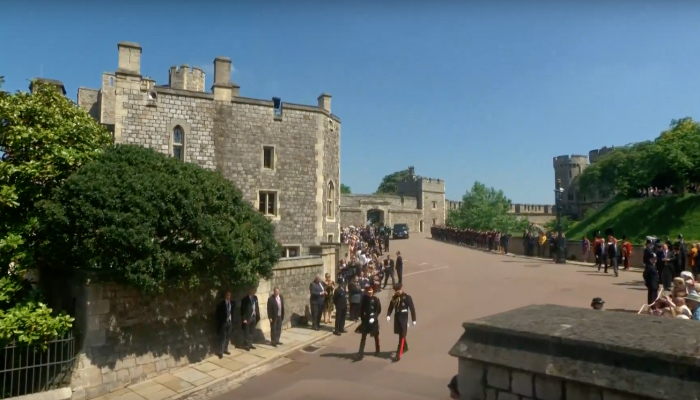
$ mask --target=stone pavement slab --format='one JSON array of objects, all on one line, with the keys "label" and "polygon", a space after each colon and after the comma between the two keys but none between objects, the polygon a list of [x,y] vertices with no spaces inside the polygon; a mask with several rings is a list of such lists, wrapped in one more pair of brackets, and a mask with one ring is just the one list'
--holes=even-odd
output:
[{"label": "stone pavement slab", "polygon": [[[208,358],[198,363],[174,370],[149,380],[131,385],[93,400],[174,400],[193,397],[202,398],[210,397],[233,389],[239,385],[237,380],[247,373],[309,345],[331,336],[333,331],[328,326],[324,326],[320,331],[299,327],[287,329],[282,332],[281,339],[283,345],[276,347],[266,344],[255,344],[256,349],[248,352],[230,347],[230,355],[225,355],[221,358],[214,356]],[[347,322],[346,329],[356,323]]]}]

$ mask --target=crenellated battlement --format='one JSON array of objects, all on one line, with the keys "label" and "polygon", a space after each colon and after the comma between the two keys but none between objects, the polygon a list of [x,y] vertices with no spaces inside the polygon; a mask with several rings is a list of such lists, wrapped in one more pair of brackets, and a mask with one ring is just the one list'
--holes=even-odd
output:
[{"label": "crenellated battlement", "polygon": [[554,205],[536,204],[511,204],[509,214],[526,215],[531,214],[540,215],[546,214],[548,215],[552,215],[556,214]]},{"label": "crenellated battlement", "polygon": [[584,155],[560,155],[562,156],[553,157],[553,164],[554,168],[558,168],[570,165],[583,165],[588,164],[588,156]]},{"label": "crenellated battlement", "polygon": [[169,87],[173,89],[186,90],[200,92],[205,92],[205,83],[206,75],[202,69],[198,67],[191,68],[186,64],[170,67],[169,74]]},{"label": "crenellated battlement", "polygon": [[599,160],[600,158],[601,157],[613,151],[615,148],[614,146],[608,147],[606,146],[599,149],[589,151],[589,162],[592,164]]}]

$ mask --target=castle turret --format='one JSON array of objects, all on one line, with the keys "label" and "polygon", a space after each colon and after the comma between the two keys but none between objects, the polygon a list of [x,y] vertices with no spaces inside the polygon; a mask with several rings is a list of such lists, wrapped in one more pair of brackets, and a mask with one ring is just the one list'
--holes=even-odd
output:
[{"label": "castle turret", "polygon": [[191,68],[188,65],[184,64],[179,67],[173,65],[169,71],[169,86],[173,89],[185,90],[201,92],[205,92],[205,74],[203,70],[197,67]]}]

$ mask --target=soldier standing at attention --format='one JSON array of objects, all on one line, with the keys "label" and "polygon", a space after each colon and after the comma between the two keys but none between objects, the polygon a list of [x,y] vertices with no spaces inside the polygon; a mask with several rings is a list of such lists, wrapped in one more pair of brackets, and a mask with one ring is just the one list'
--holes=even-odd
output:
[{"label": "soldier standing at attention", "polygon": [[365,287],[365,292],[366,294],[362,299],[360,307],[361,320],[361,324],[359,329],[361,334],[361,339],[359,351],[357,359],[359,361],[363,359],[367,335],[374,337],[375,347],[375,355],[378,355],[380,351],[379,330],[379,325],[378,318],[381,313],[381,303],[379,299],[375,297],[373,287],[368,284]]},{"label": "soldier standing at attention", "polygon": [[398,281],[400,283],[402,283],[403,275],[403,260],[400,251],[397,251],[396,255],[397,257],[395,265]]},{"label": "soldier standing at attention", "polygon": [[412,324],[416,326],[416,314],[414,304],[411,296],[403,292],[403,286],[400,282],[394,285],[395,293],[388,309],[387,322],[391,321],[391,313],[394,312],[394,333],[399,335],[399,341],[395,361],[399,361],[404,352],[408,352],[408,345],[406,339],[409,321],[408,316],[410,310]]}]

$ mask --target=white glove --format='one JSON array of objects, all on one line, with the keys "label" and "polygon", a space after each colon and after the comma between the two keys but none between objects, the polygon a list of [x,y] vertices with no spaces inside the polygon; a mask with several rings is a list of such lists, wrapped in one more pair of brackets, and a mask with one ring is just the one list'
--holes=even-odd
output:
[{"label": "white glove", "polygon": [[374,323],[375,319],[374,321],[374,318],[370,318],[368,322],[371,324]]},{"label": "white glove", "polygon": [[389,316],[388,315],[386,319],[388,323],[389,322],[391,321],[391,317]]},{"label": "white glove", "polygon": [[416,321],[413,321],[413,325],[415,326],[416,325]]}]

